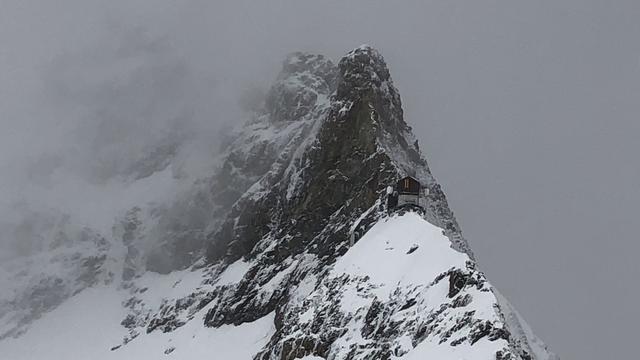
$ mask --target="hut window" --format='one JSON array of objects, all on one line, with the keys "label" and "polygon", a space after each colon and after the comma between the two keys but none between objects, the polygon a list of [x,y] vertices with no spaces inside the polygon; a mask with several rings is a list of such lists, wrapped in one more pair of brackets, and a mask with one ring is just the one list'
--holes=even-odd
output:
[{"label": "hut window", "polygon": [[404,183],[405,189],[409,189],[409,180],[408,178],[404,180]]}]

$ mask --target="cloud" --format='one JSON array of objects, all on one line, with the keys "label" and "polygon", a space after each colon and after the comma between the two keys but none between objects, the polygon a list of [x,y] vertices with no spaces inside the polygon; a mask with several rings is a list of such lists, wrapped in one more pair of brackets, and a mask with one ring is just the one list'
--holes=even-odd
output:
[{"label": "cloud", "polygon": [[[26,241],[28,231],[17,230],[25,227],[34,228],[23,220],[27,218],[49,218],[69,214],[82,225],[95,227],[107,232],[116,214],[137,203],[161,200],[162,194],[178,190],[177,186],[209,170],[219,145],[221,127],[241,121],[244,115],[237,102],[229,102],[228,98],[237,98],[237,88],[220,89],[214,73],[198,69],[198,62],[188,58],[176,37],[165,28],[162,12],[155,9],[157,17],[141,18],[148,6],[115,8],[69,2],[53,8],[44,4],[9,4],[23,20],[4,23],[4,36],[11,45],[0,59],[3,71],[8,81],[0,83],[3,116],[0,125],[4,130],[0,135],[0,212],[0,247],[4,258],[42,248],[32,240]],[[133,182],[164,170],[169,166],[170,180],[159,180],[156,192],[143,190]],[[50,10],[48,23],[39,21],[43,11],[38,5]],[[22,37],[23,23],[33,26]],[[168,1],[158,7],[170,10]],[[224,96],[216,96],[225,91],[232,92]],[[53,35],[46,33],[54,25]]]}]

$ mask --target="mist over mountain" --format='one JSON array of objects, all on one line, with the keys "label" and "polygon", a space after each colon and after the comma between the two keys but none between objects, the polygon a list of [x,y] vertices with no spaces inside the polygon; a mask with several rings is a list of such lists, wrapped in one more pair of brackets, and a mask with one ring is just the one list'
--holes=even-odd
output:
[{"label": "mist over mountain", "polygon": [[[141,202],[162,201],[178,190],[183,182],[191,183],[194,178],[209,170],[227,132],[242,112],[235,102],[229,105],[221,105],[226,101],[216,96],[214,80],[206,78],[206,73],[195,73],[192,65],[177,53],[170,41],[146,29],[112,25],[97,27],[95,42],[57,55],[40,69],[41,83],[26,90],[35,92],[32,99],[39,107],[33,117],[26,119],[6,117],[6,127],[14,129],[18,137],[6,132],[4,144],[9,150],[1,160],[3,170],[0,231],[3,258],[31,254],[46,247],[36,240],[46,218],[57,212],[72,216],[83,225],[106,230],[118,212]],[[133,184],[139,180],[164,171],[168,174],[164,182],[156,184],[154,188]],[[24,146],[10,146],[20,138]],[[21,234],[32,230],[36,233],[25,235],[26,241]]]},{"label": "mist over mountain", "polygon": [[[275,1],[260,3],[242,0],[231,2],[118,0],[106,2],[95,0],[29,1],[5,0],[0,6],[0,212],[0,299],[13,299],[14,318],[0,321],[0,334],[19,328],[45,338],[61,329],[59,318],[81,329],[95,326],[80,320],[96,318],[88,304],[113,295],[104,305],[121,303],[118,291],[93,292],[134,275],[158,280],[144,304],[158,309],[162,296],[173,300],[190,294],[198,285],[188,284],[192,260],[213,257],[231,243],[235,256],[253,243],[234,239],[256,239],[265,229],[246,236],[237,229],[216,235],[218,226],[231,229],[228,210],[247,220],[252,214],[231,206],[261,177],[281,143],[231,155],[227,151],[241,146],[243,131],[248,142],[265,140],[264,113],[288,121],[310,109],[287,112],[273,106],[288,87],[273,91],[286,53],[321,55],[338,67],[341,58],[357,44],[368,43],[382,53],[402,97],[402,112],[443,191],[482,271],[494,286],[501,290],[553,350],[565,357],[592,359],[633,356],[637,321],[637,290],[631,285],[640,274],[636,259],[635,230],[640,173],[636,163],[640,85],[638,3],[626,0],[613,5],[595,1],[523,2],[421,2],[350,1],[346,3]],[[109,346],[123,342],[122,325],[108,321],[110,331]],[[276,319],[262,318],[252,334],[262,339]],[[215,340],[228,343],[245,331],[232,326]],[[104,307],[105,320],[126,318],[120,307]],[[48,316],[58,314],[34,327],[28,321],[15,328],[20,319]],[[311,91],[287,101],[313,104]],[[87,349],[105,347],[98,333],[96,343],[87,337]],[[235,176],[239,165],[250,158],[252,165]],[[259,341],[245,353],[256,353],[266,344]],[[230,268],[244,275],[242,262]],[[280,131],[280,141],[288,141],[288,132]],[[260,209],[281,208],[271,202]],[[612,331],[593,331],[593,324]],[[194,331],[203,323],[190,321]],[[203,279],[195,272],[194,284]],[[20,273],[20,281],[8,281]]]}]

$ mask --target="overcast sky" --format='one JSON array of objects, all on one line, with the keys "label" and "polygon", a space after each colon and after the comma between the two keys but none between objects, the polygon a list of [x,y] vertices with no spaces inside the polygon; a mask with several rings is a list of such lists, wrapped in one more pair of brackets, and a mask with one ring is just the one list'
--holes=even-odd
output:
[{"label": "overcast sky", "polygon": [[[640,316],[637,255],[640,243],[636,227],[640,197],[640,4],[637,0],[595,1],[268,1],[108,1],[86,0],[44,1],[0,0],[0,202],[3,206],[20,197],[28,197],[33,182],[56,193],[50,170],[57,167],[70,174],[55,181],[99,183],[145,144],[161,138],[178,123],[185,136],[193,136],[201,145],[198,151],[206,155],[217,142],[220,127],[238,122],[237,98],[247,89],[269,86],[287,52],[302,50],[319,52],[335,59],[363,42],[377,47],[384,55],[402,97],[407,121],[413,126],[434,173],[442,185],[488,279],[512,301],[542,339],[564,359],[636,358]],[[115,160],[97,167],[88,165],[95,158]]]}]

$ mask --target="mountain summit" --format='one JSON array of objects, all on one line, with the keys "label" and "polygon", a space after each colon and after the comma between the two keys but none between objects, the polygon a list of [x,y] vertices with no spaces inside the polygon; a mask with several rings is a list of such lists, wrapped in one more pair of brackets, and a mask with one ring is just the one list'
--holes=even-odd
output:
[{"label": "mountain summit", "polygon": [[[384,59],[377,50],[363,44],[346,55],[336,64],[320,54],[295,53],[288,56],[261,109],[234,135],[220,159],[220,165],[210,177],[199,181],[169,204],[136,207],[117,220],[112,234],[92,234],[82,245],[81,257],[48,258],[49,263],[65,261],[67,271],[44,281],[35,273],[14,293],[25,294],[39,280],[62,287],[55,303],[43,309],[41,303],[17,306],[18,296],[0,303],[5,339],[0,342],[0,352],[14,359],[79,357],[99,359],[215,358],[226,359],[456,359],[543,360],[556,358],[533,333],[507,301],[492,287],[478,267],[443,192],[429,168],[403,115],[401,100]],[[387,188],[406,176],[414,177],[425,189],[420,208],[389,208]],[[75,323],[62,334],[47,334],[47,330],[62,326],[69,317]],[[78,274],[89,280],[79,283],[64,278]],[[64,342],[73,338],[81,340],[79,346]],[[74,284],[73,290],[64,290],[67,284]]]}]

